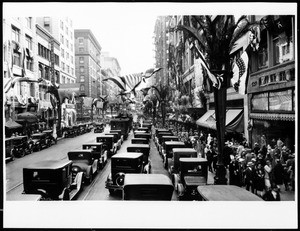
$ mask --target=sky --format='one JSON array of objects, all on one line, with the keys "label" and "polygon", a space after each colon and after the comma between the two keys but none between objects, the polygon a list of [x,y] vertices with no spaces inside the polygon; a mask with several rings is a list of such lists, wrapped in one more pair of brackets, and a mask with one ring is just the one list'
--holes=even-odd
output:
[{"label": "sky", "polygon": [[245,5],[234,3],[135,3],[117,3],[89,2],[57,3],[43,2],[41,3],[4,3],[3,11],[4,15],[45,16],[60,16],[58,17],[67,16],[73,20],[74,24],[74,29],[90,29],[95,36],[102,48],[102,52],[108,52],[110,56],[117,59],[121,68],[121,75],[144,72],[148,69],[155,67],[154,41],[153,37],[154,33],[154,27],[156,18],[161,15],[206,14],[268,14],[272,9],[272,13],[277,13],[283,14],[291,8],[277,6],[274,3],[265,7],[257,3]]}]

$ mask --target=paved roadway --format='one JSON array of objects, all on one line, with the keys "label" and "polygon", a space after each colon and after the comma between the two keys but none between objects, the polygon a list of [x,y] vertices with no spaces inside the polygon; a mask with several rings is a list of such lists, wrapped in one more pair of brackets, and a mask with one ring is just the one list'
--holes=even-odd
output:
[{"label": "paved roadway", "polygon": [[[18,159],[6,164],[6,171],[5,169],[6,177],[6,200],[19,200],[23,190],[23,175],[22,168],[32,163],[42,160],[56,160],[67,159],[67,152],[72,149],[81,149],[83,143],[91,142],[95,142],[97,134],[92,132],[72,138],[60,139],[57,144],[38,152],[35,152],[22,158]],[[85,185],[82,192],[78,195],[77,200],[122,200],[121,193],[113,195],[110,195],[108,191],[105,187],[105,181],[111,169],[110,158],[107,164],[95,178],[91,185]],[[162,159],[159,154],[153,141],[151,139],[150,150],[150,156],[152,167],[152,173],[157,173],[164,174],[169,176],[168,172],[163,167]],[[295,193],[290,191],[281,191],[281,201],[295,201]],[[126,152],[126,147],[130,144],[134,134],[131,132],[127,140],[124,141],[121,148],[118,152]],[[214,184],[214,174],[210,172],[208,174],[208,184]],[[173,194],[172,200],[177,200],[177,195],[175,191]],[[104,129],[108,130],[109,126]]]}]

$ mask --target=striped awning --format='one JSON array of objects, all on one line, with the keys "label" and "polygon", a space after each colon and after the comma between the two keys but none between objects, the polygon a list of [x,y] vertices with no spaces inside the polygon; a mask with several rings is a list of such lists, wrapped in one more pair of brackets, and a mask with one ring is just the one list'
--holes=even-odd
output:
[{"label": "striped awning", "polygon": [[250,118],[254,119],[265,120],[271,120],[288,121],[295,121],[295,115],[293,112],[292,114],[288,113],[250,113]]},{"label": "striped awning", "polygon": [[[226,128],[225,128],[227,132],[243,132],[243,109],[228,109],[226,112],[226,120],[225,124]],[[196,121],[197,125],[211,129],[216,130],[216,118],[215,111],[213,110],[208,110],[201,118]]]}]

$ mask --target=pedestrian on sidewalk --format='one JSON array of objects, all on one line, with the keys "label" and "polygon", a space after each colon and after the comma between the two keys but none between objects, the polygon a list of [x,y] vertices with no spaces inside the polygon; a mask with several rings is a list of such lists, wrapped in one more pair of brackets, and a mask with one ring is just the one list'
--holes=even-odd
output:
[{"label": "pedestrian on sidewalk", "polygon": [[204,150],[205,155],[208,162],[208,170],[211,172],[213,172],[212,165],[213,159],[213,155],[210,145],[206,145],[205,149]]},{"label": "pedestrian on sidewalk", "polygon": [[259,162],[258,162],[255,170],[256,174],[255,175],[254,185],[255,183],[256,194],[262,198],[265,192],[265,186],[264,177],[265,171],[264,173],[263,165]]},{"label": "pedestrian on sidewalk", "polygon": [[231,161],[229,165],[229,184],[232,185],[241,186],[240,182],[239,167],[239,163],[237,158],[232,155],[231,156]]},{"label": "pedestrian on sidewalk", "polygon": [[273,170],[274,174],[274,183],[277,188],[278,188],[278,189],[280,193],[280,190],[283,184],[284,174],[284,168],[281,163],[279,159],[276,159],[276,163]]},{"label": "pedestrian on sidewalk", "polygon": [[247,164],[247,168],[245,169],[244,176],[244,180],[246,188],[246,190],[250,191],[250,187],[251,188],[251,192],[254,193],[253,180],[254,182],[254,175],[255,173],[253,169],[253,164],[252,162],[248,162]]},{"label": "pedestrian on sidewalk", "polygon": [[267,159],[266,161],[266,165],[264,167],[265,174],[264,176],[265,184],[266,192],[268,192],[271,188],[271,174],[272,168],[270,160]]}]

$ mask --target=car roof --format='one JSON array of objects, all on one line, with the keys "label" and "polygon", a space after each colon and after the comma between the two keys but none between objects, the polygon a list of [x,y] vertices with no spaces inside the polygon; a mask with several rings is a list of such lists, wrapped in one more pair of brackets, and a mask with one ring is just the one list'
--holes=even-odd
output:
[{"label": "car roof", "polygon": [[42,132],[53,132],[53,130],[45,130]]},{"label": "car roof", "polygon": [[79,150],[71,150],[67,152],[69,153],[90,153],[93,151],[89,149],[81,149]]},{"label": "car roof", "polygon": [[176,152],[197,152],[195,149],[191,148],[173,148],[173,153]]},{"label": "car roof", "polygon": [[145,138],[132,138],[132,140],[148,140]]},{"label": "car roof", "polygon": [[96,145],[103,145],[103,143],[101,142],[94,142],[92,143],[84,143],[81,145],[89,145],[87,146]]},{"label": "car roof", "polygon": [[124,185],[124,186],[129,185],[172,185],[172,183],[169,177],[163,174],[140,174],[128,173],[130,174],[125,174]]},{"label": "car roof", "polygon": [[206,158],[202,158],[198,157],[196,158],[190,157],[192,158],[180,158],[180,160],[179,158],[180,162],[190,163],[197,162],[207,162],[207,159]]},{"label": "car roof", "polygon": [[45,135],[45,133],[35,133],[30,136],[36,136]]},{"label": "car roof", "polygon": [[113,136],[115,135],[109,135],[103,134],[101,135],[97,135],[97,137],[104,138],[108,138],[106,137],[111,138],[115,137]]},{"label": "car roof", "polygon": [[166,141],[165,144],[168,145],[175,145],[173,144],[185,145],[184,142],[180,141]]},{"label": "car roof", "polygon": [[33,163],[30,165],[26,167],[23,168],[25,169],[58,169],[63,168],[63,167],[72,163],[72,161],[67,160],[44,160],[39,162]]},{"label": "car roof", "polygon": [[25,137],[27,138],[27,136],[17,136],[12,138],[17,139],[21,139]]},{"label": "car roof", "polygon": [[143,153],[137,152],[121,152],[123,153],[118,153],[114,155],[110,158],[113,158],[111,159],[120,158],[135,159],[141,157],[139,156],[143,156]]},{"label": "car roof", "polygon": [[162,138],[180,138],[178,136],[174,135],[162,135]]},{"label": "car roof", "polygon": [[139,147],[146,148],[150,148],[150,145],[148,144],[131,144],[127,146],[130,147]]}]

